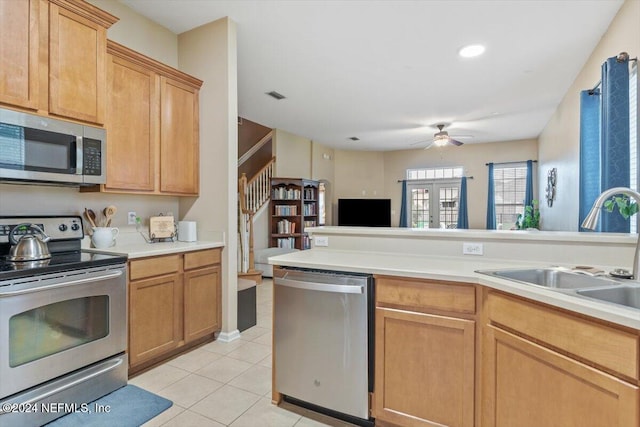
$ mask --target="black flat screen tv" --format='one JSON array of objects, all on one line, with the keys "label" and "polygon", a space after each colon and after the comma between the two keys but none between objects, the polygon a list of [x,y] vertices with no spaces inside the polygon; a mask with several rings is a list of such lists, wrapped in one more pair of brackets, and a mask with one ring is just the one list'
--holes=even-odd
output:
[{"label": "black flat screen tv", "polygon": [[338,199],[338,226],[345,226],[380,227],[391,227],[391,199]]}]

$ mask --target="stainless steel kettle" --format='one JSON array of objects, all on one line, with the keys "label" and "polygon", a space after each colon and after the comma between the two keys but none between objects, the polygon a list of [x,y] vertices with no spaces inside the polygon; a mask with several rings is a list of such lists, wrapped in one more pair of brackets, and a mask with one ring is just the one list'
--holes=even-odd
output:
[{"label": "stainless steel kettle", "polygon": [[[41,228],[34,224],[30,223],[22,223],[15,226],[9,234],[9,240],[12,245],[6,260],[15,262],[34,261],[42,260],[52,258],[47,243],[51,239]],[[21,230],[28,230],[30,229],[36,231],[40,235],[32,234],[25,234],[16,239],[15,234]]]}]

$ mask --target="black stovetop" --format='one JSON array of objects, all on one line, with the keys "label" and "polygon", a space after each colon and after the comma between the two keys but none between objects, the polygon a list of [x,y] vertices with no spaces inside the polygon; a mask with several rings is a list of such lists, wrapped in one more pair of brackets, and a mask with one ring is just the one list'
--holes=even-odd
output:
[{"label": "black stovetop", "polygon": [[0,257],[0,281],[31,276],[72,270],[126,263],[127,256],[85,252],[79,250],[70,252],[53,253],[50,260],[21,262],[13,262],[6,260],[6,256]]},{"label": "black stovetop", "polygon": [[[0,217],[0,281],[12,279],[59,272],[126,263],[127,257],[123,255],[118,255],[84,252],[81,248],[81,242],[84,236],[82,219],[78,216],[32,216],[30,217]],[[8,238],[9,233],[19,223],[31,223],[36,224],[45,231],[51,239],[47,244],[48,248],[51,253],[51,258],[47,260],[14,262],[7,260],[11,245]]]}]

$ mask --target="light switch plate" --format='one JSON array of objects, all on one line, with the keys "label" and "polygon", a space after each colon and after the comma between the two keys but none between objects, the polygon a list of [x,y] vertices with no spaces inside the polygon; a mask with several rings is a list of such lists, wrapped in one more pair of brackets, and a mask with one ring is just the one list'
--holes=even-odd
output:
[{"label": "light switch plate", "polygon": [[329,243],[328,236],[315,236],[314,239],[314,243],[316,247],[328,247],[329,245]]},{"label": "light switch plate", "polygon": [[477,243],[463,242],[463,255],[477,255],[482,256],[483,254],[483,244],[481,243]]}]

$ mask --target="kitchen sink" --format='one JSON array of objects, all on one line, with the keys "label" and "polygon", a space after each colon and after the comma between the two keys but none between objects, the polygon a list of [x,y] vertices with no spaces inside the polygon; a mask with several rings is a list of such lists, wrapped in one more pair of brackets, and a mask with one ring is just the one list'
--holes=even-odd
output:
[{"label": "kitchen sink", "polygon": [[567,290],[601,287],[612,285],[619,285],[620,282],[604,277],[597,277],[561,270],[554,268],[535,268],[533,269],[521,269],[491,270],[477,271],[480,273],[496,277],[512,280],[542,287],[558,289],[569,289]]},{"label": "kitchen sink", "polygon": [[640,287],[628,286],[619,286],[619,287],[604,289],[594,289],[580,290],[576,291],[577,294],[594,299],[608,302],[638,309],[640,309]]}]

